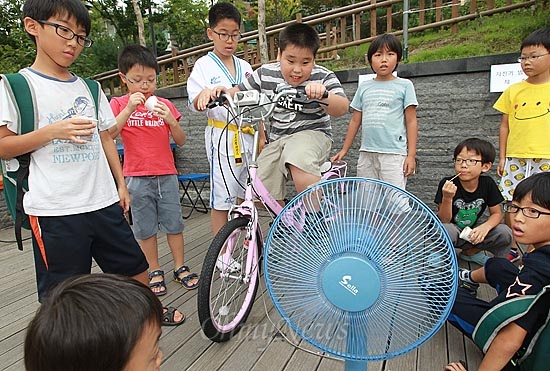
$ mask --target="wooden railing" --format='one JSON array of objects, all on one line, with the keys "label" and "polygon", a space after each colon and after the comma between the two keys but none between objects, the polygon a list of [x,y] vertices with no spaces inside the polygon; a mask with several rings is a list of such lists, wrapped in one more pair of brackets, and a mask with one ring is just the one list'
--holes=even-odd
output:
[{"label": "wooden railing", "polygon": [[[268,27],[266,31],[269,57],[272,62],[277,58],[277,39],[280,32],[285,26],[294,22],[305,22],[318,30],[322,44],[317,56],[318,61],[334,58],[338,50],[370,42],[378,35],[384,33],[403,34],[403,0],[389,0],[383,1],[369,0],[307,17],[297,16],[296,20]],[[410,0],[408,34],[434,28],[450,27],[455,34],[459,23],[482,17],[526,7],[535,6],[536,0],[507,0],[503,1],[487,0],[471,0],[465,3],[458,0]],[[159,88],[172,87],[183,85],[191,72],[195,60],[213,49],[212,42],[180,51],[174,49],[171,55],[158,57],[159,69]],[[238,47],[238,56],[246,60],[255,68],[260,65],[258,49],[258,31],[252,31],[243,34]],[[118,76],[118,70],[111,70],[92,77],[100,82],[104,91],[109,95],[125,93],[125,88]]]}]

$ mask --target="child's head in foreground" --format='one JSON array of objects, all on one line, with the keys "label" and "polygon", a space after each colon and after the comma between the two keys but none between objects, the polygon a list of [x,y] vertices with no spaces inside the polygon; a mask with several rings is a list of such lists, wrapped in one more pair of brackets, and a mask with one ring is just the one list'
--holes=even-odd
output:
[{"label": "child's head in foreground", "polygon": [[459,179],[462,181],[466,181],[477,178],[483,173],[489,171],[496,156],[496,151],[493,145],[489,142],[485,140],[476,138],[468,138],[459,143],[455,148],[453,158],[456,173],[460,174]]},{"label": "child's head in foreground", "polygon": [[[67,26],[69,22],[73,22],[78,26],[82,28],[82,35],[76,28],[71,30],[81,36],[88,36],[91,29],[91,20],[88,10],[80,0],[26,0],[23,7],[23,18],[29,18],[38,22],[46,21],[56,23],[57,20],[68,21],[61,26]],[[55,32],[65,34],[67,29],[59,29],[58,27],[47,24],[41,24],[42,27],[56,27]],[[36,37],[27,32],[29,36],[36,46]],[[84,40],[78,39],[79,44]]]},{"label": "child's head in foreground", "polygon": [[545,245],[550,245],[550,172],[544,172],[535,174],[519,182],[514,191],[513,196],[512,203],[506,206],[508,212],[512,214],[512,228],[515,240],[520,243],[525,244],[532,244],[535,249]]},{"label": "child's head in foreground", "polygon": [[207,35],[214,45],[214,53],[219,57],[223,59],[227,58],[232,61],[232,57],[236,49],[241,36],[240,32],[241,20],[241,15],[238,10],[233,4],[226,2],[218,2],[210,8],[208,18],[209,16],[209,27],[207,30]]},{"label": "child's head in foreground", "polygon": [[380,74],[380,66],[384,60],[387,63],[389,72],[391,73],[397,69],[398,64],[401,60],[402,56],[402,47],[401,43],[397,37],[391,34],[384,34],[375,38],[370,45],[368,49],[367,56],[368,61],[375,73]]},{"label": "child's head in foreground", "polygon": [[27,371],[104,371],[159,370],[162,357],[158,342],[161,332],[161,324],[163,312],[162,304],[149,288],[129,277],[107,274],[90,274],[68,279],[52,290],[37,312],[28,327],[25,342],[25,366]]},{"label": "child's head in foreground", "polygon": [[302,23],[295,23],[285,27],[280,33],[279,38],[278,60],[280,63],[281,72],[286,82],[293,86],[298,86],[308,80],[315,65],[315,60],[316,54],[320,46],[320,40],[316,31],[309,25]]}]

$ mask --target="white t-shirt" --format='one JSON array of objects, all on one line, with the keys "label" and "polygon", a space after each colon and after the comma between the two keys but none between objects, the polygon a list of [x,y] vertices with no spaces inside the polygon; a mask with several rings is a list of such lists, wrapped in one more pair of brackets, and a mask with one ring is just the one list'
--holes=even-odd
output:
[{"label": "white t-shirt", "polygon": [[[236,71],[235,78],[232,75],[220,59],[213,52],[209,52],[208,54],[198,59],[195,63],[191,74],[187,82],[187,89],[189,101],[189,108],[196,111],[192,102],[201,91],[206,88],[212,88],[218,86],[223,86],[227,88],[231,88],[251,76],[252,69],[249,63],[234,56],[233,59]],[[218,121],[227,122],[227,109],[219,107],[207,111],[208,117]]]},{"label": "white t-shirt", "polygon": [[[32,152],[29,170],[29,191],[25,194],[23,202],[25,212],[30,215],[41,216],[60,216],[77,214],[99,210],[119,201],[118,193],[97,130],[90,141],[84,145],[76,144],[70,141],[56,139]],[[95,108],[94,101],[85,83],[76,76],[70,80],[64,81],[43,75],[29,68],[20,71],[28,80],[35,99],[35,109],[38,113],[39,128],[72,116],[83,116],[95,118]],[[11,132],[17,132],[17,113],[16,104],[8,93],[5,80],[0,80],[0,125],[6,125]],[[99,131],[106,130],[116,123],[105,94],[100,91]]]}]

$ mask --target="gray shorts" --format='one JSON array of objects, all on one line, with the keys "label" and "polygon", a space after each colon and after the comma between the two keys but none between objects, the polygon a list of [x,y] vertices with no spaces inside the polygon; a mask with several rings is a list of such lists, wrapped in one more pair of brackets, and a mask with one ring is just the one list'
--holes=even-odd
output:
[{"label": "gray shorts", "polygon": [[126,177],[126,183],[130,194],[131,202],[131,208],[134,236],[139,240],[144,240],[157,234],[159,231],[168,234],[178,234],[182,232],[184,228],[179,193],[179,184],[177,180],[177,175],[166,175],[162,176],[150,176]]},{"label": "gray shorts", "polygon": [[332,142],[329,136],[320,131],[306,130],[277,139],[265,146],[257,160],[258,164],[258,175],[262,182],[273,197],[278,200],[284,199],[286,195],[286,184],[289,173],[287,164],[292,165],[303,171],[321,177],[320,167],[328,158],[331,150]]}]

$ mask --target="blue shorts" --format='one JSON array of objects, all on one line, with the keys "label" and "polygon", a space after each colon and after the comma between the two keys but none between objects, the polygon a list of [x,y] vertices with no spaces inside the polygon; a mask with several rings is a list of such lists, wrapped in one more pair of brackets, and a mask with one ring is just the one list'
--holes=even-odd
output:
[{"label": "blue shorts", "polygon": [[81,274],[87,274],[91,272],[92,258],[96,261],[103,272],[131,276],[138,275],[148,269],[148,263],[127,222],[124,217],[122,208],[118,204],[114,204],[105,208],[91,212],[65,216],[31,217],[31,224],[33,231],[33,246],[39,301],[44,298],[49,290],[62,281],[70,277]]},{"label": "blue shorts", "polygon": [[131,200],[131,209],[134,235],[139,240],[144,240],[156,235],[159,231],[168,234],[177,234],[182,233],[184,226],[181,208],[177,175],[165,175],[163,176],[149,176],[127,177],[126,181]]}]

